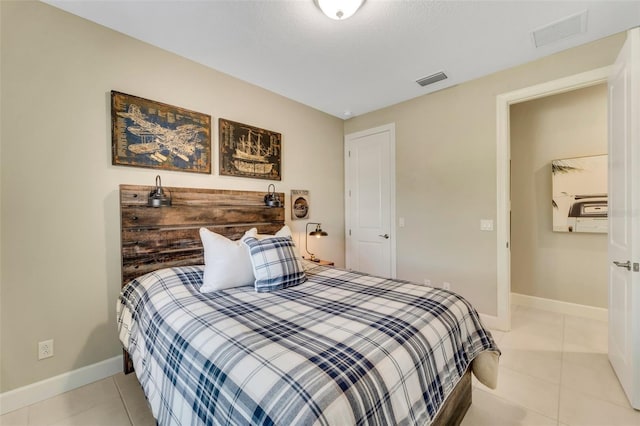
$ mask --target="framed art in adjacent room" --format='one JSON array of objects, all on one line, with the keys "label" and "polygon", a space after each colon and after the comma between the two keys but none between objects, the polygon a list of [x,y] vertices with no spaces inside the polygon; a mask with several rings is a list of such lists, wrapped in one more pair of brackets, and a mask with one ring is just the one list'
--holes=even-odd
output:
[{"label": "framed art in adjacent room", "polygon": [[309,219],[310,215],[310,199],[308,190],[291,190],[291,216],[292,220],[298,220]]},{"label": "framed art in adjacent room", "polygon": [[250,125],[219,118],[219,159],[220,175],[275,180],[281,180],[281,163],[282,135],[276,132],[259,128]]},{"label": "framed art in adjacent room", "polygon": [[211,119],[209,115],[115,91],[111,91],[112,144],[112,165],[119,165],[201,173],[211,173]]},{"label": "framed art in adjacent room", "polygon": [[604,233],[608,232],[608,170],[608,155],[596,155],[583,157],[552,160],[552,183],[553,231],[562,232],[575,232]]}]

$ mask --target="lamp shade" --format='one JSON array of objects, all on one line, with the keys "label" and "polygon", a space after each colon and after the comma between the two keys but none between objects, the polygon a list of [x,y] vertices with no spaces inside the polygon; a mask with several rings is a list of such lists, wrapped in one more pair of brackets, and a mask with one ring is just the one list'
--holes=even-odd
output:
[{"label": "lamp shade", "polygon": [[320,228],[320,224],[318,224],[315,230],[309,233],[310,236],[314,236],[320,238],[318,237],[328,236],[328,233],[324,231]]},{"label": "lamp shade", "polygon": [[335,20],[343,20],[352,16],[361,6],[364,2],[364,0],[314,0],[317,5],[326,16]]},{"label": "lamp shade", "polygon": [[[306,226],[305,249],[309,256],[309,260],[314,261],[319,261],[313,253],[309,252],[308,247],[308,236],[314,236],[318,238],[323,237],[328,235],[328,233],[322,230],[320,223],[315,223],[309,222]],[[310,225],[316,225],[315,230],[310,232],[308,231]]]}]

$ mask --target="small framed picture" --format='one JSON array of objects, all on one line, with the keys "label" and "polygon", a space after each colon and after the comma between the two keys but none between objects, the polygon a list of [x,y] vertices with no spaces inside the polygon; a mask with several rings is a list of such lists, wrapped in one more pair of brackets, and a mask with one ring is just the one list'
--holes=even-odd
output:
[{"label": "small framed picture", "polygon": [[308,190],[291,190],[291,214],[292,220],[298,220],[309,219],[310,209],[310,199]]}]

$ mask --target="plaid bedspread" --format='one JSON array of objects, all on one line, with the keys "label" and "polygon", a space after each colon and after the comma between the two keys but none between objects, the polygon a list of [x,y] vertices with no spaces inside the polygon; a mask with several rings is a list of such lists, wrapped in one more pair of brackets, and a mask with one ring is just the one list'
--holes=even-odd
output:
[{"label": "plaid bedspread", "polygon": [[498,350],[489,332],[483,329],[477,314],[467,301],[452,292],[325,267],[308,267],[308,283],[271,293],[256,293],[252,287],[239,287],[205,295],[198,290],[202,282],[203,267],[196,266],[160,270],[143,276],[124,287],[118,302],[118,322],[121,341],[133,359],[135,370],[159,425],[269,424],[284,425],[358,425],[428,424],[476,355],[485,350]]}]

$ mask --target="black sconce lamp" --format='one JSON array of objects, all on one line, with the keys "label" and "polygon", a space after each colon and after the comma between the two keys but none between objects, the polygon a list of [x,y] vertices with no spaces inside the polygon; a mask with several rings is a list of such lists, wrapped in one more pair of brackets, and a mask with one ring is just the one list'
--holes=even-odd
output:
[{"label": "black sconce lamp", "polygon": [[281,207],[282,203],[278,195],[275,191],[275,185],[271,183],[268,187],[268,192],[264,197],[264,201],[266,206],[271,207]]},{"label": "black sconce lamp", "polygon": [[[320,223],[313,223],[309,222],[306,226],[305,247],[306,252],[308,253],[310,257],[309,260],[316,262],[319,262],[320,260],[316,258],[314,254],[308,251],[308,236],[314,236],[318,238],[323,237],[328,235],[328,233],[322,230]],[[316,225],[316,229],[309,233],[309,225]]]},{"label": "black sconce lamp", "polygon": [[156,188],[150,192],[148,199],[148,206],[155,207],[160,207],[171,206],[172,202],[170,195],[166,195],[161,185],[161,180],[160,175],[156,175]]}]

